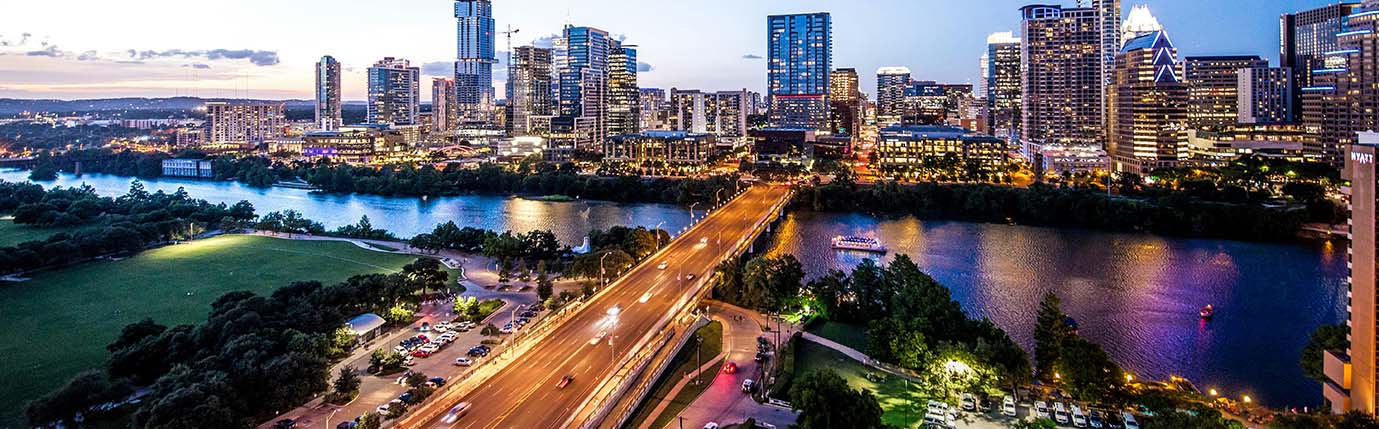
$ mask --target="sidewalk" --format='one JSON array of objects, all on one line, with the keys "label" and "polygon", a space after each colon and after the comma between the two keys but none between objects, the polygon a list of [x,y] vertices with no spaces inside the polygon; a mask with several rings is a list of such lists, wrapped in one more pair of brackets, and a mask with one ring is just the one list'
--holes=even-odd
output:
[{"label": "sidewalk", "polygon": [[[724,352],[727,361],[737,363],[738,371],[734,374],[719,373],[701,395],[680,413],[686,427],[698,428],[712,421],[724,425],[744,422],[749,418],[769,423],[783,429],[796,421],[796,415],[790,410],[758,403],[753,396],[741,392],[741,385],[748,378],[760,383],[765,368],[755,360],[758,336],[775,337],[772,333],[763,330],[763,326],[776,327],[767,318],[754,311],[720,302],[708,302],[711,317],[724,325]],[[781,341],[787,340],[796,328],[782,324]],[[647,422],[653,421],[657,412]],[[640,429],[661,429],[644,427]],[[668,396],[674,398],[675,392]]]}]

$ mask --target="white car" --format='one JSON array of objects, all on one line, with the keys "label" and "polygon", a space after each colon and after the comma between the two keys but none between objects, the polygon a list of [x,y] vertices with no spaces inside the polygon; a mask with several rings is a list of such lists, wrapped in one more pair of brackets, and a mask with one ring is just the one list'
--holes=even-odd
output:
[{"label": "white car", "polygon": [[1034,408],[1035,414],[1037,418],[1049,418],[1050,416],[1049,409],[1047,403],[1043,401],[1035,401]]},{"label": "white car", "polygon": [[1122,412],[1122,421],[1123,419],[1125,429],[1141,429],[1137,421],[1131,413],[1127,412]]},{"label": "white car", "polygon": [[467,367],[473,365],[473,360],[469,358],[465,357],[460,357],[455,360],[454,365]]},{"label": "white car", "polygon": [[1076,427],[1080,428],[1087,427],[1088,422],[1086,416],[1083,411],[1078,405],[1074,404],[1071,407],[1072,424]]},{"label": "white car", "polygon": [[591,339],[590,344],[593,345],[597,345],[607,336],[608,332],[606,331],[600,331],[596,336]]},{"label": "white car", "polygon": [[668,268],[668,261],[664,261],[657,265],[658,270],[664,270]]},{"label": "white car", "polygon": [[976,402],[975,398],[972,394],[968,393],[962,393],[960,403],[962,409],[968,411],[974,411],[976,408]]},{"label": "white car", "polygon": [[1007,395],[1003,397],[1002,406],[1002,414],[1009,417],[1016,417],[1017,415],[1016,405],[1014,400],[1012,396]]},{"label": "white car", "polygon": [[447,413],[442,419],[442,422],[446,424],[453,424],[461,417],[467,413],[472,406],[472,404],[468,402],[461,402],[451,409]]},{"label": "white car", "polygon": [[1070,420],[1066,405],[1061,402],[1056,402],[1054,409],[1054,418],[1057,423],[1062,424],[1069,424]]},{"label": "white car", "polygon": [[720,427],[719,423],[713,422],[709,422],[702,428],[705,429],[719,429]]}]

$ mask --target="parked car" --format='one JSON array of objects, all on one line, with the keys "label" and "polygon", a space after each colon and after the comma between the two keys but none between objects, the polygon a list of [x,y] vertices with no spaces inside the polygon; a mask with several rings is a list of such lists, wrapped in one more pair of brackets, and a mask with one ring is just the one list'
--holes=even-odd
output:
[{"label": "parked car", "polygon": [[1034,410],[1036,418],[1049,418],[1050,416],[1049,409],[1047,403],[1043,401],[1036,401],[1034,405]]},{"label": "parked car", "polygon": [[574,377],[571,375],[564,375],[558,382],[556,386],[559,389],[563,389],[573,381]]},{"label": "parked car", "polygon": [[475,347],[470,349],[467,353],[468,356],[473,357],[486,357],[488,353],[487,349],[480,347]]},{"label": "parked car", "polygon": [[413,352],[411,356],[421,358],[426,358],[430,356],[431,352],[426,350],[420,349],[418,350]]},{"label": "parked car", "polygon": [[434,377],[430,379],[429,378],[428,383],[435,385],[432,387],[440,387],[446,385],[446,379],[442,377]]},{"label": "parked car", "polygon": [[460,357],[455,360],[454,365],[467,367],[473,365],[473,360],[469,358],[464,357]]},{"label": "parked car", "polygon": [[1094,410],[1089,413],[1088,422],[1091,428],[1100,429],[1105,427],[1104,419],[1102,417],[1102,412],[1100,411]]},{"label": "parked car", "polygon": [[399,396],[397,400],[405,404],[410,404],[414,398],[413,392],[405,392]]},{"label": "parked car", "polygon": [[468,402],[461,402],[449,410],[446,415],[442,418],[442,422],[446,424],[454,424],[459,418],[464,416],[472,406],[472,404]]},{"label": "parked car", "polygon": [[1056,402],[1054,409],[1054,418],[1057,423],[1066,425],[1070,423],[1070,419],[1066,405],[1062,402]]},{"label": "parked car", "polygon": [[1124,424],[1125,429],[1140,429],[1140,425],[1132,414],[1128,412],[1122,412],[1122,417]]},{"label": "parked car", "polygon": [[756,384],[754,380],[750,379],[745,379],[741,385],[741,390],[743,393],[752,394],[756,389]]},{"label": "parked car", "polygon": [[276,429],[290,429],[296,427],[296,422],[292,419],[283,419],[275,422],[274,427]]},{"label": "parked car", "polygon": [[723,372],[727,374],[733,374],[737,372],[737,365],[732,362],[725,362],[722,367]]},{"label": "parked car", "polygon": [[1009,395],[1005,395],[1002,400],[1001,413],[1008,417],[1016,417],[1017,415],[1016,404],[1013,397]]},{"label": "parked car", "polygon": [[1072,424],[1076,427],[1080,428],[1087,427],[1088,422],[1086,416],[1081,408],[1078,405],[1074,404],[1071,407],[1071,412]]},{"label": "parked car", "polygon": [[703,428],[704,429],[720,429],[720,425],[718,423],[714,422],[710,422],[706,424],[705,424]]},{"label": "parked car", "polygon": [[960,404],[961,408],[966,411],[975,411],[976,407],[976,401],[974,396],[970,393],[962,393],[961,395]]},{"label": "parked car", "polygon": [[359,423],[354,421],[345,421],[337,424],[336,429],[354,429],[358,427]]}]

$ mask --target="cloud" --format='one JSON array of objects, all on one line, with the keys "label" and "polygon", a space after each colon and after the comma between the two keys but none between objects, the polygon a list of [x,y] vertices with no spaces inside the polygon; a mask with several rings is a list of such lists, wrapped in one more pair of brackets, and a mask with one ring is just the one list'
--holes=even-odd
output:
[{"label": "cloud", "polygon": [[744,59],[752,60],[763,59],[762,55],[747,53],[749,54],[745,54],[741,57]]},{"label": "cloud", "polygon": [[90,50],[80,54],[77,59],[80,61],[96,61],[101,59],[98,52],[94,50]]},{"label": "cloud", "polygon": [[59,58],[66,56],[65,52],[59,50],[56,45],[46,45],[45,49],[34,51],[30,51],[25,54],[28,56],[39,56]]},{"label": "cloud", "polygon": [[559,34],[552,34],[543,36],[536,39],[532,40],[531,45],[536,47],[545,48],[552,48],[554,45],[554,41],[562,36]]},{"label": "cloud", "polygon": [[640,73],[644,73],[653,71],[654,67],[650,64],[645,62],[638,62],[637,67],[637,71]]},{"label": "cloud", "polygon": [[454,75],[454,63],[447,61],[440,61],[436,62],[429,62],[422,64],[421,71],[423,75],[448,77]]},{"label": "cloud", "polygon": [[258,66],[272,66],[280,63],[280,59],[276,51],[264,51],[244,49],[234,50],[227,49],[195,50],[191,51],[176,49],[162,51],[146,50],[142,51],[131,49],[127,51],[130,58],[141,61],[145,60],[165,58],[203,58],[210,61],[223,60],[247,60],[251,63]]}]

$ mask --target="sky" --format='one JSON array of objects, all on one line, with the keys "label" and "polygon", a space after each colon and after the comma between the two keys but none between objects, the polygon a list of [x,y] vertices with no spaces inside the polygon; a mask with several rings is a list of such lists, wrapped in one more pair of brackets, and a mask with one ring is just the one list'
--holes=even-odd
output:
[{"label": "sky", "polygon": [[[181,96],[284,99],[312,99],[314,63],[324,54],[342,61],[345,100],[365,98],[365,68],[386,56],[406,58],[429,76],[450,76],[456,50],[452,0],[223,0],[211,2],[176,0],[46,0],[9,2],[0,18],[0,97],[73,99],[135,96],[154,97]],[[916,79],[971,84],[979,77],[978,61],[990,32],[1019,31],[1019,7],[1032,3],[1059,4],[1055,0],[494,0],[494,15],[500,30],[513,27],[512,46],[547,43],[566,23],[603,29],[639,47],[639,87],[715,90],[765,90],[766,15],[825,11],[833,14],[834,67],[854,67],[860,72],[864,92],[875,94],[875,70],[884,66],[909,66]],[[1279,14],[1330,4],[1337,0],[1123,0],[1125,14],[1133,4],[1146,4],[1172,37],[1182,56],[1254,54],[1278,64]],[[503,64],[495,69],[495,87],[502,98]],[[505,63],[507,38],[499,33],[496,43]],[[422,87],[422,99],[430,99],[429,79]]]}]

